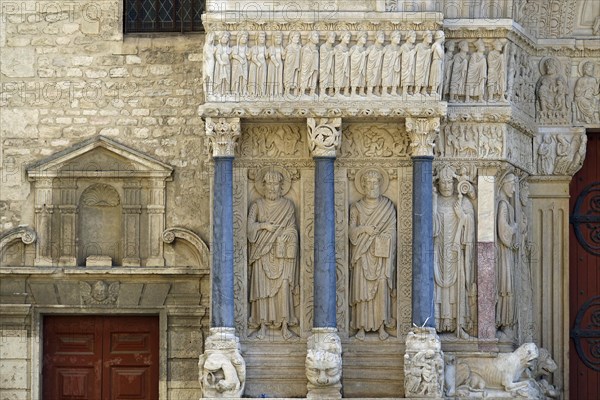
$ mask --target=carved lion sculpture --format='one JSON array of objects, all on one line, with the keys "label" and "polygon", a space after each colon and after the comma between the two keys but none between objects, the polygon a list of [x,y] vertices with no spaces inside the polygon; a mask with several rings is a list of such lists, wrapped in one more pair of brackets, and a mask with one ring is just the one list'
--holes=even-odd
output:
[{"label": "carved lion sculpture", "polygon": [[526,343],[513,352],[509,353],[500,354],[495,358],[480,358],[470,357],[457,360],[456,367],[456,382],[457,390],[459,389],[476,392],[482,392],[486,389],[494,389],[506,391],[513,396],[521,395],[520,390],[526,390],[530,387],[531,379],[527,378],[523,379],[523,373],[527,368],[532,366],[533,361],[537,359],[540,354],[536,345],[532,343]]},{"label": "carved lion sculpture", "polygon": [[243,376],[240,376],[238,365],[241,365],[236,358],[236,354],[230,354],[219,352],[212,352],[201,356],[199,367],[201,372],[200,377],[204,395],[207,397],[241,397],[244,388],[243,381]]},{"label": "carved lion sculpture", "polygon": [[549,352],[543,348],[539,348],[539,356],[536,363],[533,366],[527,373],[527,377],[535,380],[535,385],[538,393],[538,397],[542,399],[554,399],[560,397],[560,391],[555,388],[552,384],[550,384],[546,378],[553,374],[557,369],[558,367],[556,363],[552,358]]},{"label": "carved lion sculpture", "polygon": [[337,354],[325,351],[311,351],[308,352],[306,360],[306,368],[308,381],[315,386],[327,386],[336,384],[340,382],[342,369],[341,368],[342,361],[340,356]]}]

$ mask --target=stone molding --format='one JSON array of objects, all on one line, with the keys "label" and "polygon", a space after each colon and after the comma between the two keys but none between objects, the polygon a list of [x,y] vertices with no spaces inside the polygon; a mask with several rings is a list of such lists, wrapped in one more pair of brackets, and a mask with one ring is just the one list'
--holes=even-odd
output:
[{"label": "stone molding", "polygon": [[206,135],[209,140],[209,151],[212,155],[212,157],[234,157],[237,141],[241,133],[240,122],[240,118],[220,118],[214,119],[210,117],[206,117]]},{"label": "stone molding", "polygon": [[197,252],[201,269],[209,270],[211,258],[209,249],[206,243],[195,233],[188,229],[180,227],[173,227],[165,230],[162,235],[162,240],[166,243],[173,244],[177,238],[190,244]]},{"label": "stone molding", "polygon": [[6,231],[0,235],[0,255],[14,242],[19,240],[26,245],[34,243],[37,239],[37,235],[35,231],[27,226],[20,226]]},{"label": "stone molding", "polygon": [[412,157],[425,156],[434,156],[433,150],[435,137],[439,130],[440,124],[439,118],[406,118],[406,127],[411,139]]}]

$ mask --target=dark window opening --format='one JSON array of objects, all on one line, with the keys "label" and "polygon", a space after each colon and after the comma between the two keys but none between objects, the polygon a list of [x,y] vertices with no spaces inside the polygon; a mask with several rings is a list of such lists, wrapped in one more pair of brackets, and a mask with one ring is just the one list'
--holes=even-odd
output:
[{"label": "dark window opening", "polygon": [[131,33],[156,32],[185,32],[204,31],[201,20],[201,16],[205,8],[205,0],[125,0],[124,15],[124,33]]}]

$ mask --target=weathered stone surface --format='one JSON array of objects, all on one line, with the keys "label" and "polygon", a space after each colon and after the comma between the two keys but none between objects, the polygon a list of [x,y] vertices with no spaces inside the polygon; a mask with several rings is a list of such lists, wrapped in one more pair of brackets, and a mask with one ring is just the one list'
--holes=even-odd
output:
[{"label": "weathered stone surface", "polygon": [[26,47],[12,48],[4,47],[2,51],[2,63],[0,67],[0,72],[7,77],[16,78],[33,77],[35,74],[34,68],[35,58],[35,49]]},{"label": "weathered stone surface", "polygon": [[28,377],[27,370],[28,364],[26,360],[4,360],[0,360],[0,389],[28,389]]}]

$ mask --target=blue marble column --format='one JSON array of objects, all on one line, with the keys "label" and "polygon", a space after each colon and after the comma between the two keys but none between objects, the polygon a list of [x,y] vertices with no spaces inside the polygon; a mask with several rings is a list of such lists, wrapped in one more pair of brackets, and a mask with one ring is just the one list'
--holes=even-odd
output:
[{"label": "blue marble column", "polygon": [[314,318],[313,327],[317,328],[332,327],[337,327],[336,316],[336,271],[335,248],[335,214],[334,191],[334,167],[335,157],[315,157],[315,171],[314,220]]},{"label": "blue marble column", "polygon": [[209,138],[214,162],[213,199],[213,213],[212,264],[211,327],[226,328],[234,328],[234,271],[233,198],[233,164],[236,142],[240,134],[240,123],[238,118],[218,119],[206,118],[207,137]]},{"label": "blue marble column", "polygon": [[412,249],[413,253],[412,274],[412,323],[420,327],[435,328],[434,299],[433,231],[433,190],[432,177],[433,147],[436,132],[439,128],[439,118],[406,118],[406,127],[411,139],[413,167],[413,240]]},{"label": "blue marble column", "polygon": [[214,164],[213,225],[212,276],[211,327],[234,327],[234,295],[233,290],[234,286],[233,239],[233,207],[232,184],[233,176],[232,171],[233,157],[214,157]]}]

